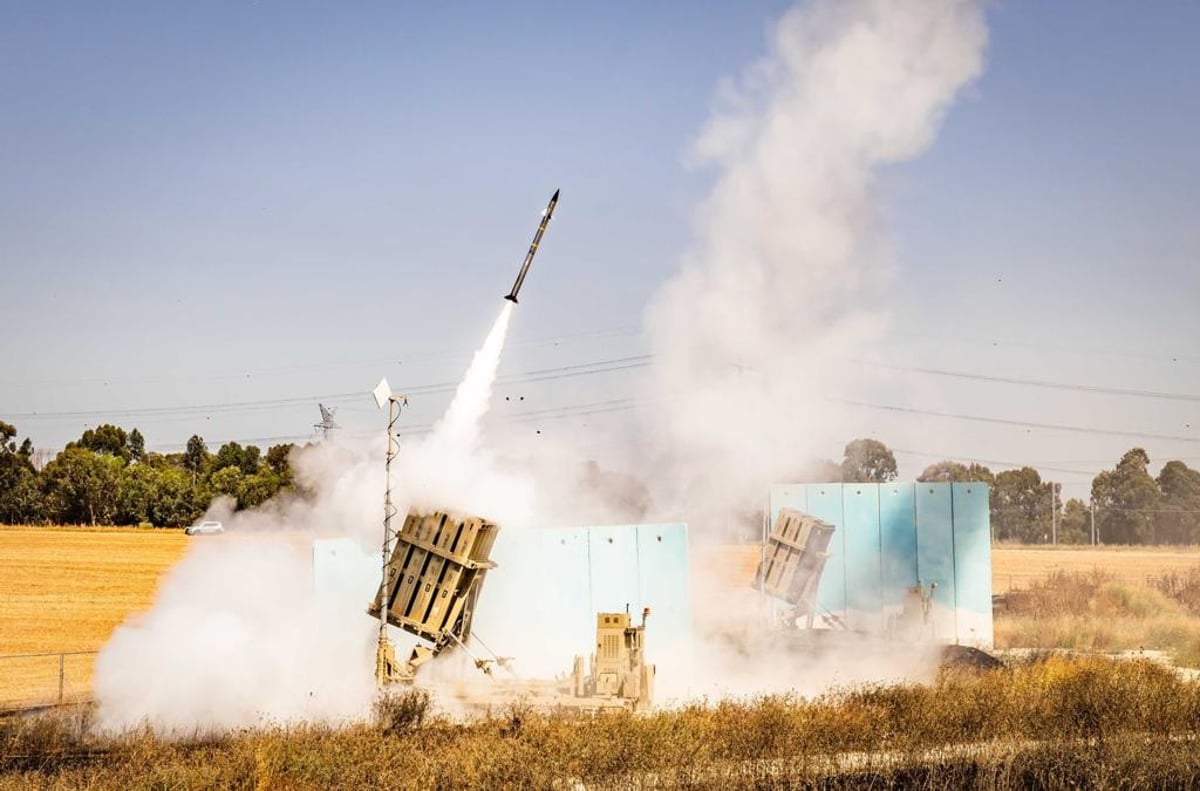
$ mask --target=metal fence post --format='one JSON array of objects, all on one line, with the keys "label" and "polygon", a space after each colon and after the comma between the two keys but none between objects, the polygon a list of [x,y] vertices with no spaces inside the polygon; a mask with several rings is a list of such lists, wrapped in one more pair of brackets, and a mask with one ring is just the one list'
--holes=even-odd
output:
[{"label": "metal fence post", "polygon": [[[51,651],[42,653],[12,654],[0,654],[0,714],[41,707],[67,704],[66,687],[66,656],[98,656],[98,651]],[[36,666],[32,668],[36,680],[33,685],[19,683],[8,684],[10,660],[35,660]],[[58,692],[56,701],[54,695],[52,678],[46,679],[43,673],[45,660],[58,658]],[[76,690],[75,702],[89,699],[86,684],[83,690]]]}]

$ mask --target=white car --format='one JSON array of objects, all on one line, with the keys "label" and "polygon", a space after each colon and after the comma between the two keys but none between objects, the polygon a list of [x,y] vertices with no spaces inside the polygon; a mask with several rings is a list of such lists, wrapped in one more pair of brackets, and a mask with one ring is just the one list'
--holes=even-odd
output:
[{"label": "white car", "polygon": [[205,535],[220,534],[224,532],[224,528],[222,523],[218,521],[205,521],[196,525],[190,526],[185,529],[185,534],[190,535]]}]

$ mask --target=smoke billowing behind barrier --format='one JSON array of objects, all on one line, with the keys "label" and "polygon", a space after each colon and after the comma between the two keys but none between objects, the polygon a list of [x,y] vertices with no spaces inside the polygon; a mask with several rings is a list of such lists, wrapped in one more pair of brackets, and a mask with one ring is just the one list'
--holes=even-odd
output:
[{"label": "smoke billowing behind barrier", "polygon": [[[795,479],[812,458],[830,454],[857,431],[825,396],[862,389],[861,371],[846,365],[885,331],[887,315],[880,287],[890,275],[890,253],[873,193],[879,168],[916,157],[931,144],[944,116],[961,89],[981,72],[987,32],[981,3],[970,0],[818,0],[788,10],[773,31],[768,55],[722,92],[721,101],[692,148],[696,161],[716,168],[715,184],[698,217],[695,243],[675,277],[664,286],[646,310],[646,326],[655,361],[650,384],[654,410],[645,415],[655,450],[651,475],[660,509],[686,519],[700,541],[758,510],[770,483]],[[927,678],[936,666],[937,652],[931,648],[882,649],[870,639],[799,660],[767,640],[750,652],[730,650],[760,625],[761,602],[754,594],[724,592],[698,602],[706,639],[693,667],[692,690],[747,692],[792,689],[816,693],[831,684]],[[721,590],[707,580],[693,586],[698,591]]]},{"label": "smoke billowing behind barrier", "polygon": [[845,362],[881,333],[887,320],[878,289],[890,267],[872,190],[879,167],[913,158],[929,146],[953,98],[982,68],[986,31],[981,4],[970,0],[819,0],[787,11],[772,34],[769,54],[726,90],[692,150],[697,161],[716,167],[715,185],[698,218],[696,243],[677,274],[658,294],[645,314],[655,358],[653,389],[666,406],[652,414],[651,427],[659,447],[660,495],[669,503],[720,515],[760,501],[766,484],[797,475],[803,461],[845,441],[852,429],[823,397],[835,390],[853,392],[858,381]]}]

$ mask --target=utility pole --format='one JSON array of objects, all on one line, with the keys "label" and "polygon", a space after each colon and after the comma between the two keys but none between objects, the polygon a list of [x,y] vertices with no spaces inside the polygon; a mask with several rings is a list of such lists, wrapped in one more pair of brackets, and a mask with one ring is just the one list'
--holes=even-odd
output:
[{"label": "utility pole", "polygon": [[1094,547],[1098,542],[1098,536],[1096,531],[1095,518],[1095,501],[1093,497],[1090,504],[1090,521],[1092,544]]},{"label": "utility pole", "polygon": [[1057,545],[1057,513],[1056,504],[1057,500],[1056,491],[1056,483],[1050,482],[1051,506],[1051,529],[1052,545]]}]

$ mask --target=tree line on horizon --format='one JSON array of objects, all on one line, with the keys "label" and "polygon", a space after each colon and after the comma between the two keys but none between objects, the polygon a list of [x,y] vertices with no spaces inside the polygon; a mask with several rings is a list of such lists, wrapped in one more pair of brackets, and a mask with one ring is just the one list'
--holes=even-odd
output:
[{"label": "tree line on horizon", "polygon": [[78,440],[72,441],[39,471],[33,463],[33,446],[28,437],[18,445],[16,427],[0,420],[0,524],[137,525],[180,527],[190,525],[201,518],[214,498],[223,495],[235,499],[238,509],[260,505],[294,484],[289,459],[293,444],[272,445],[264,456],[258,446],[228,442],[212,454],[200,435],[192,435],[182,453],[147,452],[143,436],[137,428],[127,432],[118,426],[106,424],[85,431]]},{"label": "tree line on horizon", "polygon": [[[984,482],[990,488],[990,518],[993,541],[1033,544],[1044,543],[1084,544],[1092,541],[1094,519],[1095,534],[1100,543],[1136,545],[1153,544],[1184,545],[1200,544],[1200,472],[1180,460],[1169,460],[1156,477],[1149,473],[1150,459],[1147,451],[1137,446],[1125,452],[1113,468],[1103,470],[1092,479],[1090,503],[1078,498],[1061,499],[1061,486],[1043,479],[1035,467],[1025,466],[996,473],[983,464],[944,460],[928,465],[916,479],[920,482]],[[857,439],[847,444],[842,464],[824,460],[815,465],[818,475],[840,475],[843,482],[887,482],[897,479],[895,456],[885,444],[875,439]]]},{"label": "tree line on horizon", "polygon": [[[195,523],[216,496],[230,496],[238,509],[255,507],[295,486],[289,460],[294,444],[274,445],[264,455],[258,446],[227,442],[213,454],[199,435],[192,435],[181,453],[148,453],[141,432],[107,424],[85,431],[78,440],[72,441],[39,471],[33,463],[34,448],[28,437],[18,445],[16,427],[0,420],[0,524],[145,525],[177,528]],[[989,486],[992,536],[996,541],[1026,543],[1089,543],[1093,527],[1102,544],[1200,544],[1200,472],[1179,460],[1168,461],[1156,477],[1149,474],[1150,456],[1140,447],[1127,451],[1112,469],[1102,470],[1092,481],[1090,504],[1076,497],[1062,502],[1060,488],[1029,466],[994,473],[984,464],[944,460],[927,466],[916,480],[923,482],[983,482]],[[861,438],[846,444],[843,461],[822,460],[810,464],[801,481],[889,483],[898,477],[895,454],[880,440]],[[623,491],[636,481],[603,487]]]}]

